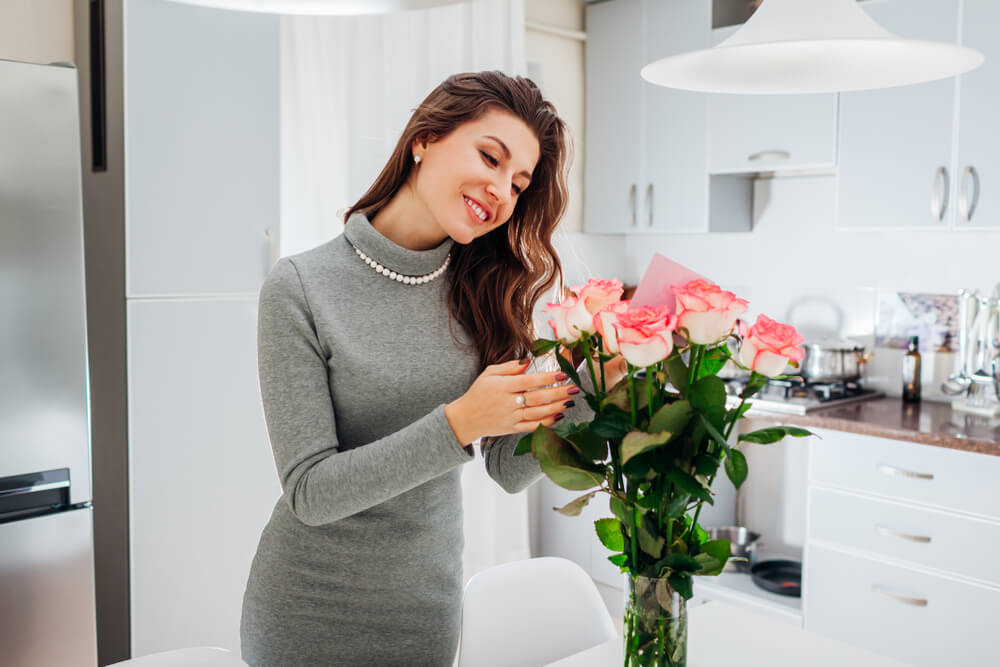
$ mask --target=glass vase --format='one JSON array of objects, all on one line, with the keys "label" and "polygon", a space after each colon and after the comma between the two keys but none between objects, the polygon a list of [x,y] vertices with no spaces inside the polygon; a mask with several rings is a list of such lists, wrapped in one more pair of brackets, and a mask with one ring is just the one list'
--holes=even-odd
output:
[{"label": "glass vase", "polygon": [[687,614],[685,598],[672,588],[666,578],[649,578],[640,576],[626,576],[625,607],[623,630],[624,638],[624,667],[686,667],[687,647]]}]

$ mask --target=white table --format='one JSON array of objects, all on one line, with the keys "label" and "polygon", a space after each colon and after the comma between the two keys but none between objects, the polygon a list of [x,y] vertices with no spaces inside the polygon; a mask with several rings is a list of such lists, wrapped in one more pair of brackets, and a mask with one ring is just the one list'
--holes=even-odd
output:
[{"label": "white table", "polygon": [[[844,667],[910,667],[903,663],[720,601],[711,601],[688,610],[689,633],[687,659],[688,667],[804,667]],[[550,664],[549,667],[615,667],[623,663],[623,639],[618,638]]]}]

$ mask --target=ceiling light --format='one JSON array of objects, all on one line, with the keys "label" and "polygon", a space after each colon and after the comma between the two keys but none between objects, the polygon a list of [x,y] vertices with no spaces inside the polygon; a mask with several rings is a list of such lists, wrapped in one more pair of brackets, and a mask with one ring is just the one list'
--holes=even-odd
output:
[{"label": "ceiling light", "polygon": [[686,90],[717,93],[768,94],[824,93],[893,87],[945,78],[966,72],[982,64],[984,58],[981,52],[955,44],[904,39],[884,29],[864,12],[855,0],[766,0],[737,32],[713,48],[677,54],[646,65],[640,75],[653,84]]}]

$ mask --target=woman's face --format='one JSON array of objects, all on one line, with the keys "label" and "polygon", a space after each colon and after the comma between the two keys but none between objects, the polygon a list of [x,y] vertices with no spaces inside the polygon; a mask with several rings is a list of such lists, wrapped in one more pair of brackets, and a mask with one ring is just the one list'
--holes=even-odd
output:
[{"label": "woman's face", "polygon": [[413,154],[422,157],[415,176],[414,186],[417,198],[446,233],[458,243],[466,244],[510,220],[520,194],[529,184],[540,153],[539,143],[531,129],[519,118],[505,111],[489,110],[476,120],[462,124],[445,137],[433,142],[415,141],[412,147]]}]

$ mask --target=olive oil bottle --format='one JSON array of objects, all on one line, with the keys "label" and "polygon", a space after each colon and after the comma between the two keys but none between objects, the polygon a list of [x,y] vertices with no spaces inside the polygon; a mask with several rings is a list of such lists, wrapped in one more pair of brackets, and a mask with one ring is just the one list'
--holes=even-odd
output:
[{"label": "olive oil bottle", "polygon": [[916,403],[921,401],[921,356],[919,352],[919,341],[917,336],[912,336],[909,341],[907,351],[903,358],[902,367],[902,401],[908,403]]}]

